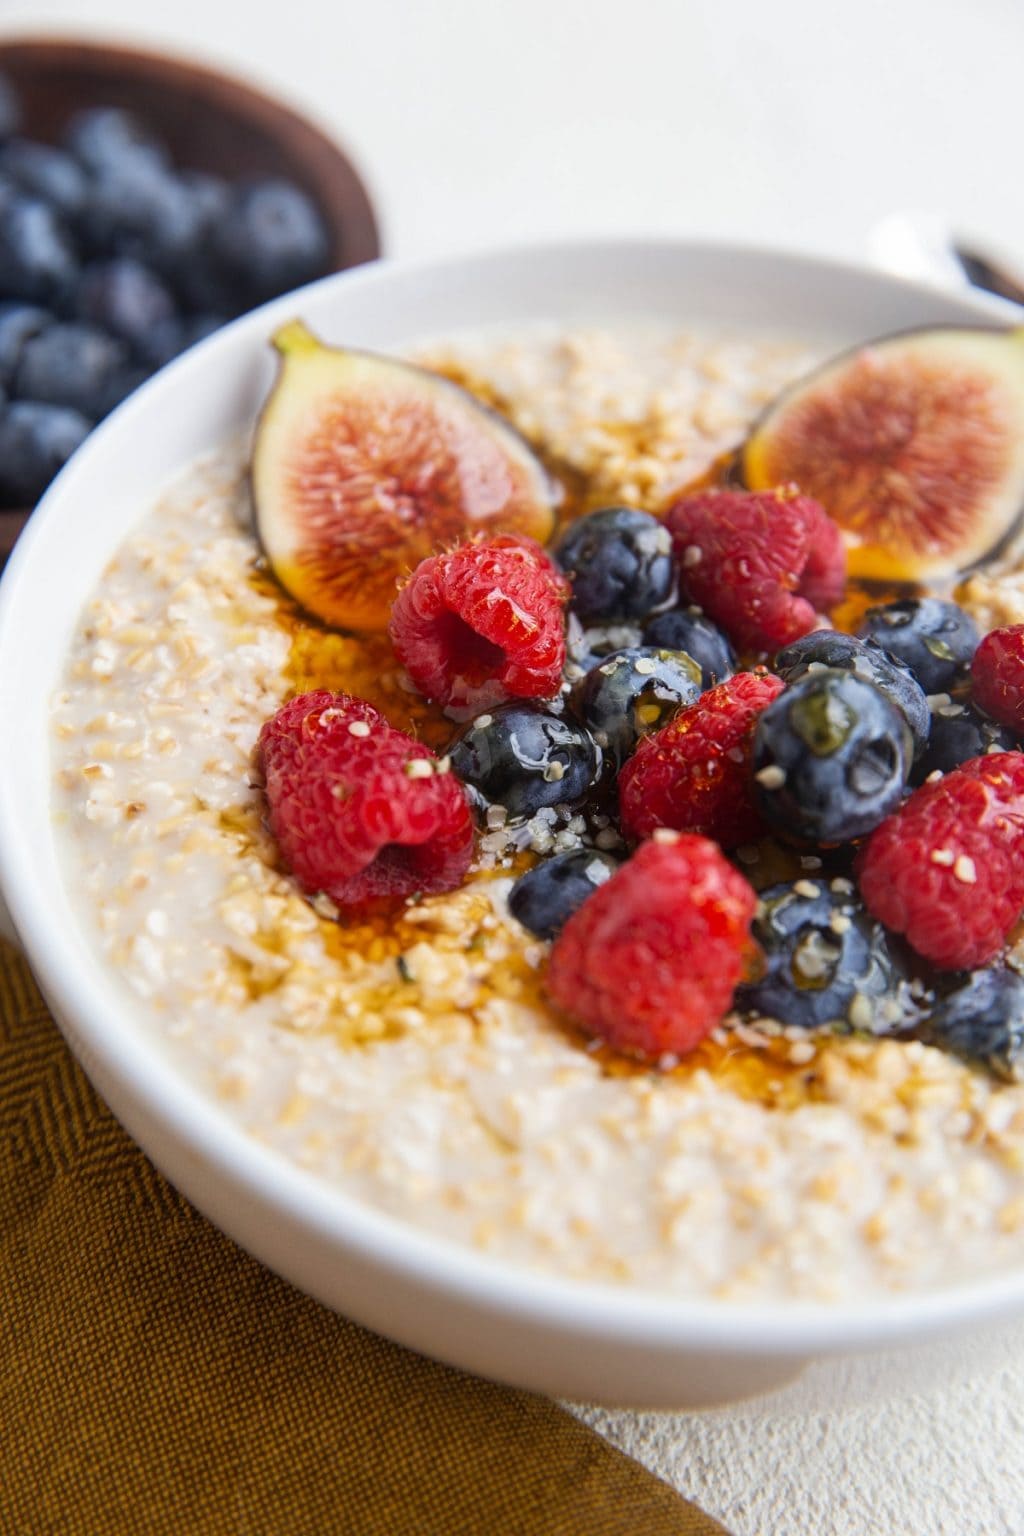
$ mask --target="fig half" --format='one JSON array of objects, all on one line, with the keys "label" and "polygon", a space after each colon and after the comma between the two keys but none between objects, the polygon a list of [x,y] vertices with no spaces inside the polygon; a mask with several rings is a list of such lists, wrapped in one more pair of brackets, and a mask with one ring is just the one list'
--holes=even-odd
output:
[{"label": "fig half", "polygon": [[279,376],[258,423],[252,456],[252,483],[257,531],[270,566],[283,587],[311,613],[335,628],[363,631],[384,630],[398,582],[424,557],[477,531],[509,530],[545,542],[551,534],[561,490],[515,429],[456,384],[413,365],[369,353],[326,347],[298,320],[277,331],[272,342],[283,358]]},{"label": "fig half", "polygon": [[766,411],[741,450],[739,469],[746,486],[763,490],[789,481],[820,502],[847,535],[849,574],[860,579],[910,582],[951,576],[990,557],[1015,530],[1024,511],[1024,329],[936,327],[886,336],[839,357],[789,388]]}]

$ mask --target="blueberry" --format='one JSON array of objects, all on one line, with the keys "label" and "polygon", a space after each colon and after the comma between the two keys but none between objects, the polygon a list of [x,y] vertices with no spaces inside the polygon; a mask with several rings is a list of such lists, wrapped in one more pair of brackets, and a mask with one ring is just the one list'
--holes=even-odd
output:
[{"label": "blueberry", "polygon": [[934,597],[899,601],[868,609],[859,633],[861,637],[896,656],[909,667],[926,694],[931,695],[949,691],[964,679],[980,637],[975,623],[966,612],[955,603]]},{"label": "blueberry", "polygon": [[81,166],[69,154],[52,146],[23,139],[14,139],[0,148],[0,172],[25,193],[49,205],[65,218],[72,228],[82,210],[88,195],[88,179]]},{"label": "blueberry", "polygon": [[838,631],[826,630],[813,632],[792,643],[777,654],[773,669],[789,684],[815,671],[824,668],[850,671],[879,688],[904,715],[911,733],[915,758],[924,751],[928,741],[932,718],[924,692],[906,663],[874,645]]},{"label": "blueberry", "polygon": [[24,346],[15,378],[15,393],[19,398],[70,407],[94,418],[109,408],[110,394],[115,378],[122,373],[128,362],[127,352],[122,343],[95,328],[75,323],[56,323],[30,340]]},{"label": "blueberry", "polygon": [[0,144],[18,133],[21,127],[21,111],[18,96],[8,75],[0,73]]},{"label": "blueberry", "polygon": [[145,355],[157,368],[164,365],[226,324],[227,316],[215,314],[199,314],[174,318],[155,326],[145,349]]},{"label": "blueberry", "polygon": [[916,1033],[931,1044],[964,1057],[981,1061],[999,1077],[1017,1079],[1024,1051],[1024,979],[1010,969],[987,969],[973,972],[937,1002],[927,1020]]},{"label": "blueberry", "polygon": [[122,108],[101,106],[80,111],[72,115],[64,134],[64,145],[86,169],[95,174],[127,165],[147,164],[154,167],[165,167],[168,162],[167,150],[138,117]]},{"label": "blueberry", "polygon": [[698,607],[672,609],[659,615],[645,626],[643,638],[645,644],[675,651],[684,651],[698,663],[702,670],[702,683],[705,690],[731,677],[735,671],[736,656],[730,642],[721,630],[702,614]]},{"label": "blueberry", "polygon": [[618,868],[618,861],[608,855],[593,849],[578,849],[544,859],[516,881],[509,895],[508,904],[511,915],[538,938],[552,939],[588,896]]},{"label": "blueberry", "polygon": [[949,703],[932,714],[931,732],[927,750],[915,765],[912,782],[919,785],[935,770],[945,774],[971,758],[995,751],[1017,750],[1017,741],[1009,728],[985,717],[969,703]]},{"label": "blueberry", "polygon": [[849,672],[827,669],[792,684],[760,714],[753,737],[754,798],[766,820],[778,831],[800,841],[836,845],[864,835],[895,809],[904,792],[909,766],[909,735],[903,715],[878,688]]},{"label": "blueberry", "polygon": [[643,618],[671,598],[674,582],[674,567],[671,551],[671,538],[665,526],[650,514],[624,507],[611,507],[586,515],[571,524],[553,553],[572,584],[574,609],[583,621]]},{"label": "blueberry", "polygon": [[657,729],[682,706],[695,702],[701,691],[699,666],[688,654],[646,647],[617,651],[599,663],[574,685],[570,695],[570,706],[577,717],[585,724],[616,770],[621,767],[642,736]]},{"label": "blueberry", "polygon": [[140,263],[126,257],[92,265],[83,272],[77,295],[76,310],[82,320],[107,331],[126,342],[138,355],[149,357],[159,328],[176,317],[176,304],[166,285],[152,272]]},{"label": "blueberry", "polygon": [[177,282],[195,263],[207,259],[210,236],[209,222],[201,200],[180,177],[144,160],[132,161],[104,171],[97,177],[88,207],[84,211],[81,223],[85,244],[95,253],[133,258],[158,271],[168,281]]},{"label": "blueberry", "polygon": [[11,388],[24,347],[28,341],[54,323],[54,315],[42,308],[17,302],[0,304],[0,381],[7,390]]},{"label": "blueberry", "polygon": [[530,817],[543,807],[579,805],[600,776],[602,754],[587,730],[568,719],[527,704],[514,703],[501,706],[469,723],[455,738],[450,749],[453,770],[472,791],[478,804],[502,804],[512,817]]},{"label": "blueberry", "polygon": [[5,187],[0,194],[0,297],[59,307],[66,303],[74,288],[78,269],[76,252],[65,225],[49,205]]},{"label": "blueberry", "polygon": [[[842,1022],[856,1024],[858,1009],[851,1018],[851,1005],[858,996],[910,1001],[903,985],[902,960],[893,956],[885,929],[866,912],[847,880],[831,882],[804,879],[792,884],[779,884],[762,891],[752,933],[764,954],[764,972],[758,981],[740,986],[736,994],[736,1007],[742,1012],[761,1015],[804,1028]],[[883,1021],[888,1025],[898,1022],[904,1011],[902,1006],[896,1018]]]},{"label": "blueberry", "polygon": [[153,371],[150,367],[129,363],[111,373],[98,399],[95,413],[97,420],[101,419],[118,406],[150,377]]},{"label": "blueberry", "polygon": [[91,423],[77,411],[59,406],[28,401],[14,401],[0,413],[0,500],[11,506],[29,506],[36,501],[59,470],[88,434]]},{"label": "blueberry", "polygon": [[228,277],[240,286],[248,304],[256,304],[322,275],[328,265],[329,243],[324,223],[313,201],[300,188],[287,180],[275,179],[236,187],[228,215],[216,224],[213,231],[214,247]]}]

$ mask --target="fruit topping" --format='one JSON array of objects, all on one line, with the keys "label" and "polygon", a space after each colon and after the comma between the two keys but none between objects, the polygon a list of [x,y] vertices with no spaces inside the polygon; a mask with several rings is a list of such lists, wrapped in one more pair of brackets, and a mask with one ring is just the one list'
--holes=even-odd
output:
[{"label": "fruit topping", "polygon": [[395,904],[414,894],[448,891],[459,885],[469,866],[473,847],[473,823],[465,792],[444,760],[438,760],[429,749],[394,728],[367,702],[320,690],[290,700],[261,728],[256,759],[264,777],[269,824],[286,866],[308,894],[323,894],[340,909],[364,911]]},{"label": "fruit topping", "polygon": [[588,731],[574,721],[531,704],[509,704],[482,715],[467,725],[451,743],[450,754],[453,770],[473,792],[478,806],[502,805],[513,818],[530,818],[543,807],[580,805],[597,782],[602,768],[602,753]]},{"label": "fruit topping", "polygon": [[990,753],[1014,750],[1017,746],[1016,736],[1009,728],[984,716],[968,702],[953,701],[946,694],[940,703],[933,700],[929,741],[925,752],[915,763],[911,778],[913,784],[921,784],[935,772],[946,773],[972,758]]},{"label": "fruit topping", "polygon": [[670,509],[666,517],[680,569],[680,581],[686,596],[708,613],[738,647],[754,651],[775,650],[813,629],[819,609],[830,607],[844,594],[845,558],[840,532],[815,502],[786,488],[756,493],[714,488],[681,498]]},{"label": "fruit topping", "polygon": [[566,656],[563,609],[568,597],[568,584],[541,547],[529,539],[510,534],[496,534],[489,538],[478,538],[422,560],[399,593],[393,605],[388,629],[395,651],[421,695],[442,705],[452,718],[462,720],[513,698],[549,698],[559,691]]},{"label": "fruit topping", "polygon": [[739,461],[744,483],[756,490],[793,480],[805,494],[815,497],[850,536],[849,566],[853,575],[866,579],[915,580],[948,575],[977,563],[996,549],[1016,525],[1024,508],[1024,341],[1020,332],[951,327],[911,331],[883,338],[832,361],[785,391],[754,427]]},{"label": "fruit topping", "polygon": [[583,622],[641,619],[667,602],[672,596],[675,578],[671,538],[662,522],[647,513],[622,506],[599,510],[573,521],[555,550],[555,558],[571,583],[574,609]]},{"label": "fruit topping", "polygon": [[912,735],[915,756],[923,752],[928,742],[932,719],[926,695],[906,662],[872,644],[838,631],[822,629],[803,637],[778,653],[773,664],[774,670],[789,684],[822,669],[849,671],[880,689],[903,714]]},{"label": "fruit topping", "polygon": [[848,880],[803,879],[762,890],[752,932],[764,953],[764,972],[757,981],[739,986],[736,996],[737,1009],[803,1027],[837,1024],[859,1027],[881,1013],[881,1022],[891,1027],[905,1014],[898,998],[902,979],[883,926],[866,912]]},{"label": "fruit topping", "polygon": [[703,694],[695,703],[680,711],[666,727],[643,739],[620,773],[618,783],[621,824],[625,836],[641,841],[660,827],[705,834],[727,848],[756,839],[765,830],[752,798],[750,773],[750,742],[759,715],[782,692],[782,681],[768,673],[740,673]]},{"label": "fruit topping", "polygon": [[553,938],[581,905],[619,866],[617,860],[595,849],[581,848],[544,859],[515,881],[508,899],[508,907],[513,917],[537,937],[547,940]]},{"label": "fruit topping", "polygon": [[978,706],[994,719],[1020,733],[1024,733],[1024,625],[1012,625],[993,630],[982,639],[973,657],[971,665],[971,684],[973,697]]},{"label": "fruit topping", "polygon": [[654,1059],[685,1053],[701,1043],[727,1011],[750,949],[749,927],[756,907],[755,892],[712,842],[702,837],[662,832],[657,840],[646,843],[571,916],[552,946],[546,988],[554,1003],[581,1026],[619,1050]]},{"label": "fruit topping", "polygon": [[701,693],[700,668],[688,654],[645,647],[618,651],[601,661],[573,686],[569,699],[571,709],[588,728],[614,768],[618,771],[641,738],[656,730],[682,706],[694,703]]},{"label": "fruit topping", "polygon": [[848,671],[826,670],[809,674],[786,689],[757,720],[753,742],[754,798],[760,812],[773,829],[800,842],[833,845],[863,836],[893,811],[904,794],[911,754],[911,736],[904,715],[879,688]]},{"label": "fruit topping", "polygon": [[702,686],[706,689],[731,677],[736,668],[735,652],[721,629],[704,616],[700,608],[692,606],[668,610],[649,621],[643,632],[643,644],[673,651],[684,651],[698,663],[702,671]]},{"label": "fruit topping", "polygon": [[939,1000],[925,1023],[915,1031],[916,1035],[934,1045],[970,1060],[979,1061],[998,1076],[1010,1080],[1018,1080],[1024,1054],[1024,979],[1011,969],[996,969],[975,971]]},{"label": "fruit topping", "polygon": [[908,666],[927,695],[935,695],[949,691],[965,680],[979,637],[978,630],[972,618],[954,602],[928,597],[903,600],[868,608],[861,626],[860,636],[900,659]]},{"label": "fruit topping", "polygon": [[914,949],[940,969],[974,969],[995,960],[1024,906],[1024,754],[1009,751],[971,759],[944,776],[919,787],[899,810],[877,828],[858,857],[858,883],[867,908],[891,930],[904,934]]},{"label": "fruit topping", "polygon": [[253,450],[253,489],[258,533],[274,573],[288,592],[323,621],[343,629],[384,629],[400,577],[440,548],[478,532],[514,531],[544,542],[551,533],[558,490],[529,448],[510,426],[458,386],[423,369],[383,357],[323,346],[297,321],[284,327],[273,339],[284,360],[279,377],[260,419]]}]

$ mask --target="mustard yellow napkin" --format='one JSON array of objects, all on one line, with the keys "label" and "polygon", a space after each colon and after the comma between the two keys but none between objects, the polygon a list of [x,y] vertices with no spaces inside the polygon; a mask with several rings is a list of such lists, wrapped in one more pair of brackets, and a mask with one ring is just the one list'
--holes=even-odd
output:
[{"label": "mustard yellow napkin", "polygon": [[435,1532],[493,1536],[710,1536],[723,1528],[547,1400],[480,1381],[422,1358],[336,1317],[274,1276],[224,1238],[176,1194],[119,1128],[66,1049],[21,956],[0,945],[0,1531],[26,1536],[305,1536],[432,1536]]}]

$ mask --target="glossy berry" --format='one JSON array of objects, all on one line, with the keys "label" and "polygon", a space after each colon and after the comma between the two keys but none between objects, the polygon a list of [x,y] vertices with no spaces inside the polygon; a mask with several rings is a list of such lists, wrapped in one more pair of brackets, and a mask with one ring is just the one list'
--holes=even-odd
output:
[{"label": "glossy berry", "polygon": [[855,998],[897,998],[902,979],[882,925],[867,913],[848,882],[806,879],[790,884],[780,884],[762,891],[752,932],[764,955],[764,971],[758,980],[737,989],[736,1007],[802,1027],[857,1021],[849,1013]]},{"label": "glossy berry", "polygon": [[753,651],[775,650],[813,629],[819,611],[838,601],[845,590],[846,552],[839,530],[817,502],[787,489],[765,492],[712,489],[682,498],[670,510],[666,518],[680,570],[680,583],[688,598],[719,624],[738,647]]},{"label": "glossy berry", "polygon": [[583,622],[641,619],[670,599],[674,585],[674,569],[671,538],[662,522],[649,514],[627,507],[611,507],[583,516],[571,524],[555,550],[555,558],[572,585],[573,608]]},{"label": "glossy berry", "polygon": [[980,641],[971,663],[971,685],[974,701],[987,715],[1024,735],[1024,625],[1012,625],[993,630]]},{"label": "glossy berry", "polygon": [[910,782],[921,784],[934,772],[946,773],[972,758],[995,752],[1015,750],[1018,740],[1009,728],[983,715],[969,703],[951,702],[938,707],[932,714],[930,736],[926,750],[914,766]]},{"label": "glossy berry", "polygon": [[509,704],[479,716],[462,730],[449,747],[453,771],[472,790],[478,805],[503,805],[513,818],[530,818],[543,807],[580,805],[599,778],[603,756],[587,729],[571,720],[530,704]]},{"label": "glossy berry", "polygon": [[213,232],[214,248],[228,278],[240,286],[247,304],[254,304],[307,282],[325,272],[329,256],[329,244],[326,230],[315,204],[297,185],[281,178],[243,185],[234,190],[228,216],[216,224]]},{"label": "glossy berry", "polygon": [[641,738],[656,730],[681,707],[695,702],[701,693],[699,667],[687,654],[645,647],[614,652],[585,674],[573,687],[568,701],[574,714],[586,725],[614,768],[620,768]]},{"label": "glossy berry", "polygon": [[395,651],[418,690],[427,698],[442,705],[453,719],[464,719],[511,698],[550,698],[559,691],[566,656],[563,611],[568,595],[567,582],[534,540],[510,534],[474,539],[421,561],[393,603],[389,631]]},{"label": "glossy berry", "polygon": [[218,314],[199,314],[191,316],[180,316],[162,323],[154,327],[142,349],[148,361],[157,367],[162,367],[179,355],[208,337],[227,323],[227,316]]},{"label": "glossy berry", "polygon": [[154,331],[176,316],[176,306],[172,294],[158,276],[140,263],[125,257],[92,265],[83,272],[76,299],[77,314],[82,321],[105,330],[126,343],[140,356],[148,356]]},{"label": "glossy berry", "polygon": [[706,689],[726,680],[736,670],[736,655],[725,634],[695,607],[669,609],[648,622],[643,632],[643,644],[669,650],[686,652],[702,669],[702,686]]},{"label": "glossy berry", "polygon": [[979,640],[978,628],[968,614],[955,603],[934,598],[904,600],[869,608],[859,631],[860,636],[902,660],[911,669],[927,696],[948,692],[964,679]]},{"label": "glossy berry", "polygon": [[997,968],[976,971],[938,1001],[926,1022],[916,1033],[933,1045],[969,1059],[981,1062],[998,1076],[1011,1080],[1018,1078],[1024,1057],[1024,979],[1013,970]]},{"label": "glossy berry", "polygon": [[59,307],[70,298],[77,280],[78,266],[75,248],[60,218],[48,204],[6,188],[0,193],[0,292],[7,300],[18,299],[34,304]]},{"label": "glossy berry", "polygon": [[803,637],[778,653],[773,664],[775,670],[789,685],[822,668],[847,671],[880,689],[901,712],[911,733],[914,757],[919,756],[927,746],[932,720],[926,696],[907,665],[879,648],[840,631],[821,630]]},{"label": "glossy berry", "polygon": [[904,716],[877,687],[848,671],[829,670],[810,674],[786,689],[758,718],[753,741],[754,801],[772,829],[798,841],[827,845],[843,843],[867,834],[895,809],[903,795],[909,770],[909,735]]},{"label": "glossy berry", "polygon": [[596,889],[606,881],[618,866],[618,861],[598,850],[583,848],[545,858],[516,881],[508,897],[508,908],[513,917],[537,937],[550,940],[559,932],[569,918]]},{"label": "glossy berry", "polygon": [[78,412],[64,407],[27,401],[14,401],[5,406],[0,415],[0,501],[7,506],[26,507],[34,503],[88,434],[92,423]]},{"label": "glossy berry", "polygon": [[915,950],[942,970],[974,969],[995,959],[1024,906],[1024,753],[1005,752],[972,759],[942,777],[918,788],[903,806],[877,828],[857,858],[859,886],[867,908],[890,929],[904,935]]},{"label": "glossy berry", "polygon": [[768,673],[739,673],[708,691],[655,734],[643,739],[620,773],[618,785],[622,830],[630,840],[642,840],[659,828],[701,833],[728,848],[754,839],[763,833],[763,824],[753,801],[750,773],[751,739],[759,716],[781,692],[782,682]]},{"label": "glossy berry", "polygon": [[323,893],[343,911],[361,911],[394,904],[414,894],[447,891],[460,885],[472,857],[473,829],[467,798],[457,780],[429,749],[390,726],[369,703],[344,695],[320,691],[292,699],[261,729],[256,758],[264,778],[269,824],[287,868],[308,894]]},{"label": "glossy berry", "polygon": [[110,391],[128,363],[127,351],[122,343],[96,328],[75,323],[56,323],[25,343],[15,377],[15,392],[19,398],[71,407],[88,416],[99,417],[109,408]]},{"label": "glossy berry", "polygon": [[53,323],[55,318],[47,309],[14,301],[0,304],[0,384],[7,389],[12,388],[17,369],[25,344]]},{"label": "glossy berry", "polygon": [[64,134],[64,146],[90,172],[97,174],[128,165],[146,164],[154,168],[165,167],[169,161],[166,149],[137,116],[121,108],[101,106],[82,110],[72,115]]},{"label": "glossy berry", "polygon": [[551,949],[546,986],[554,1003],[589,1032],[618,1049],[652,1059],[689,1052],[702,1041],[728,1010],[750,948],[749,927],[757,903],[754,891],[712,842],[702,836],[661,834],[662,840],[645,843],[567,922]]},{"label": "glossy berry", "polygon": [[14,139],[0,148],[0,173],[18,186],[25,193],[49,205],[73,227],[86,201],[89,189],[87,176],[76,160],[66,152],[52,146],[24,139]]}]

